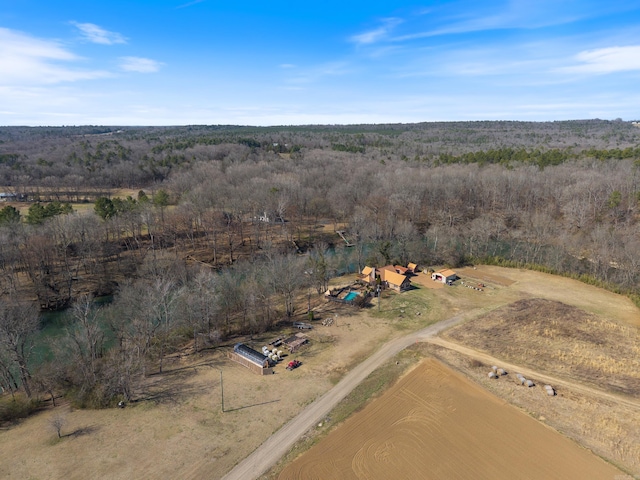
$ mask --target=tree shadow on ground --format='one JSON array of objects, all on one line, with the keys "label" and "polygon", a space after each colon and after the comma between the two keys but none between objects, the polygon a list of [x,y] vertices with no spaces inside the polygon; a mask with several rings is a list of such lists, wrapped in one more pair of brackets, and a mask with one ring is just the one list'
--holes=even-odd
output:
[{"label": "tree shadow on ground", "polygon": [[189,383],[193,378],[198,375],[198,368],[210,367],[210,362],[202,362],[202,363],[164,371],[162,374],[158,373],[149,376],[145,380],[144,384],[137,390],[135,402],[144,401],[152,401],[158,403],[178,404],[190,397],[203,394],[211,390],[212,385],[204,380],[199,382]]},{"label": "tree shadow on ground", "polygon": [[83,436],[92,434],[98,431],[100,427],[93,425],[89,425],[91,426],[87,426],[78,428],[72,432],[65,435],[62,435],[62,437],[73,437],[75,438]]}]

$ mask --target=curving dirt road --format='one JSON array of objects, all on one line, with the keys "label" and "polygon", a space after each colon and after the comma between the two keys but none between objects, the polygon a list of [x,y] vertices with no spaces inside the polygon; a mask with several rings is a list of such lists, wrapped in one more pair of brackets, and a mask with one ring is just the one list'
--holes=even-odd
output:
[{"label": "curving dirt road", "polygon": [[615,402],[622,405],[636,409],[640,409],[640,401],[594,388],[548,375],[540,373],[534,370],[509,363],[480,351],[475,350],[468,347],[439,338],[430,337],[424,340],[428,342],[457,352],[490,365],[498,365],[510,372],[517,372],[522,373],[525,377],[535,379],[537,382],[550,384],[556,386],[560,385],[569,388],[573,391],[593,396],[600,399]]},{"label": "curving dirt road", "polygon": [[443,330],[453,326],[476,312],[472,311],[437,323],[406,336],[388,342],[372,355],[348,373],[336,386],[312,403],[275,433],[251,454],[224,476],[222,480],[243,480],[254,479],[258,477],[274,465],[281,457],[287,453],[298,439],[307,431],[329,414],[332,409],[372,372],[405,348],[418,341],[423,341],[436,335]]}]

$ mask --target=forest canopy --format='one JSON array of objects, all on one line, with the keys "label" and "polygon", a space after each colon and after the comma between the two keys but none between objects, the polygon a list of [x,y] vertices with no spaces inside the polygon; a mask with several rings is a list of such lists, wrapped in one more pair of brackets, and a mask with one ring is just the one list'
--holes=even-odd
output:
[{"label": "forest canopy", "polygon": [[[560,122],[467,122],[379,125],[271,127],[201,126],[171,127],[0,127],[0,136],[0,216],[0,294],[5,305],[5,338],[0,328],[0,383],[6,391],[22,385],[46,390],[50,377],[76,395],[79,405],[102,405],[131,393],[131,382],[153,361],[161,368],[163,355],[190,337],[196,345],[213,344],[240,333],[268,330],[298,310],[294,299],[302,291],[322,292],[331,276],[373,264],[460,265],[477,262],[529,267],[571,276],[638,298],[640,291],[640,128],[627,121],[587,120]],[[57,362],[71,369],[39,374],[6,340],[17,319],[30,318],[29,301],[44,309],[74,308],[68,341],[76,346]],[[89,305],[91,296],[114,295],[113,305],[103,308],[99,329]],[[115,356],[104,347],[106,338],[116,338],[123,355]],[[352,246],[347,247],[336,231],[343,231]]]}]

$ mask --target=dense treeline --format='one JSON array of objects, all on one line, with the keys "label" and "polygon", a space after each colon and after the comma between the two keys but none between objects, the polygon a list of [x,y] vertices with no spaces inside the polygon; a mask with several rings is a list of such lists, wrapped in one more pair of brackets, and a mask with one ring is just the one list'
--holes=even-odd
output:
[{"label": "dense treeline", "polygon": [[[323,291],[331,275],[373,264],[418,262],[423,265],[445,264],[455,266],[474,261],[528,266],[573,276],[629,294],[639,294],[640,268],[640,129],[624,122],[586,121],[539,124],[504,122],[332,127],[250,128],[230,127],[126,128],[89,134],[72,129],[0,129],[1,175],[9,192],[45,191],[130,186],[139,194],[126,197],[98,193],[88,213],[73,212],[63,203],[32,203],[24,219],[13,206],[0,210],[0,385],[11,393],[21,386],[27,394],[65,390],[81,405],[104,405],[116,399],[135,396],[136,381],[150,369],[160,370],[167,352],[191,338],[195,350],[238,334],[268,330],[280,319],[301,310],[297,296]],[[74,307],[65,340],[52,350],[53,360],[37,367],[29,354],[38,314],[26,300],[37,298],[41,308]],[[113,304],[94,311],[88,296],[114,293]],[[347,248],[333,230],[344,230],[353,247]]]},{"label": "dense treeline", "polygon": [[617,148],[608,150],[600,150],[592,148],[585,150],[578,154],[568,150],[551,149],[542,151],[538,149],[533,150],[506,148],[466,153],[459,156],[444,153],[440,154],[436,162],[438,164],[445,163],[449,164],[456,163],[498,164],[509,166],[516,164],[534,164],[541,168],[554,165],[559,165],[571,159],[584,158],[594,158],[600,160],[619,159],[640,159],[640,147],[634,148],[628,147],[622,150]]}]

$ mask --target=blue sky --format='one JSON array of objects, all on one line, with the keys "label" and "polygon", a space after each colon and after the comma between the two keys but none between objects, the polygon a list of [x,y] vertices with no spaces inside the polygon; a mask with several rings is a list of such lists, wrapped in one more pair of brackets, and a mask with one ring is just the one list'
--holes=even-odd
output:
[{"label": "blue sky", "polygon": [[426,1],[422,3],[326,0],[322,2],[184,0],[128,1],[2,0],[0,7],[0,125],[160,125],[215,124],[265,125],[382,123],[465,120],[555,120],[592,118],[638,120],[640,116],[640,1],[560,0]]}]

